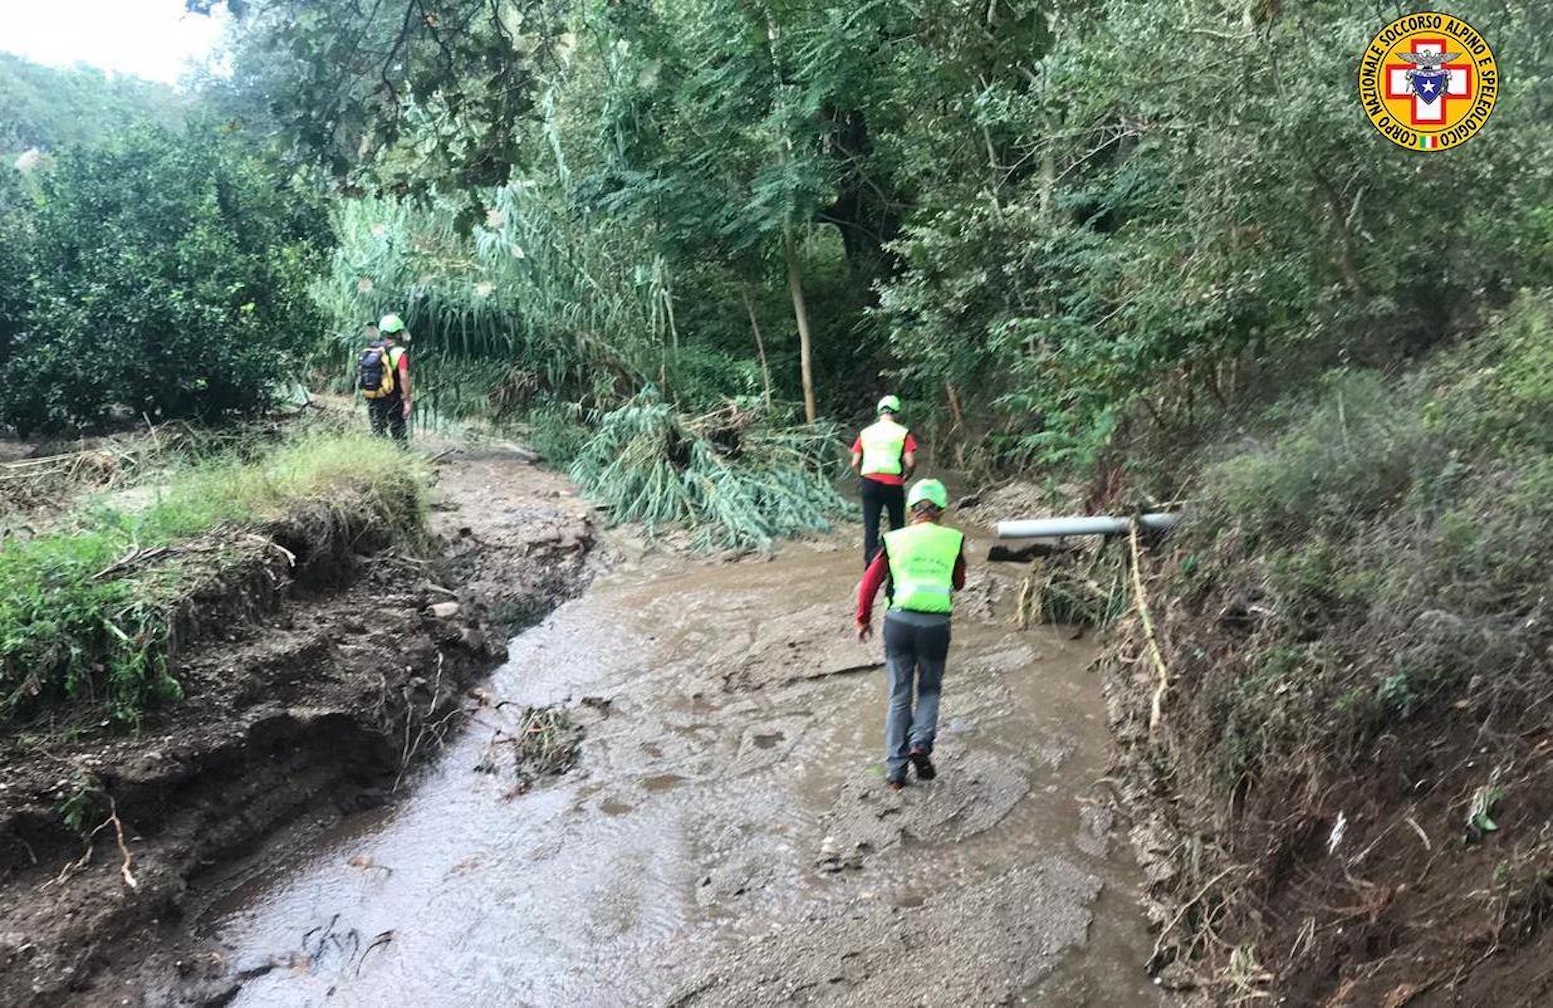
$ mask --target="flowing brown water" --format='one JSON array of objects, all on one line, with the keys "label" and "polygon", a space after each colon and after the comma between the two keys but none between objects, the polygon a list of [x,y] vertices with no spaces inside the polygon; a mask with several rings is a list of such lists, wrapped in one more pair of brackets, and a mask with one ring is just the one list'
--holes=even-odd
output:
[{"label": "flowing brown water", "polygon": [[[973,999],[1001,991],[1040,1005],[1158,1005],[1141,965],[1151,947],[1131,899],[1132,871],[1120,843],[1106,848],[1105,819],[1085,810],[1109,747],[1090,646],[1047,627],[1018,632],[1005,618],[1007,586],[980,566],[958,610],[943,708],[939,780],[887,795],[878,772],[885,685],[878,644],[856,645],[848,631],[859,557],[836,542],[786,548],[775,560],[716,565],[677,562],[609,577],[513,642],[510,661],[493,675],[488,703],[393,808],[357,819],[213,902],[201,928],[232,950],[233,968],[249,976],[235,1005],[583,1005],[780,1002],[867,1003],[896,984],[920,1005],[955,986],[910,987],[910,971],[957,980]],[[580,763],[571,773],[519,796],[509,775],[475,773],[495,730],[528,705],[566,704],[587,724]],[[759,983],[754,994],[728,984]]]}]

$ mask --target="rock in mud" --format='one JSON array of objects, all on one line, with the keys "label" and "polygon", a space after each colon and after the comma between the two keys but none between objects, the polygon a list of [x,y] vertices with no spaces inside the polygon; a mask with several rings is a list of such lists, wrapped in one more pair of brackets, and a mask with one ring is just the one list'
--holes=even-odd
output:
[{"label": "rock in mud", "polygon": [[1074,842],[1085,854],[1098,859],[1103,859],[1108,856],[1110,845],[1110,833],[1114,820],[1114,811],[1110,805],[1091,802],[1087,802],[1081,806],[1079,814],[1080,824]]}]

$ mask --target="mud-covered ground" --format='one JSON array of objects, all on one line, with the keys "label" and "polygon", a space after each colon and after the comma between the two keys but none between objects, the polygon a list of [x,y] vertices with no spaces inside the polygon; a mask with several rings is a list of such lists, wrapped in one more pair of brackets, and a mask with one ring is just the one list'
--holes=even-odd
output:
[{"label": "mud-covered ground", "polygon": [[[432,528],[438,539],[429,562],[388,546],[382,530],[356,529],[348,542],[310,543],[304,522],[287,542],[294,564],[279,550],[258,550],[248,576],[224,582],[189,620],[175,667],[187,699],[151,713],[133,736],[95,723],[12,730],[0,737],[0,1005],[167,1003],[171,977],[188,983],[199,999],[216,1004],[236,989],[223,962],[184,956],[202,892],[256,851],[270,855],[402,793],[405,774],[457,725],[467,690],[504,657],[508,625],[533,620],[582,587],[592,531],[588,510],[562,478],[529,465],[520,454],[499,450],[450,453],[439,460]],[[72,809],[91,835],[85,843],[64,819]]]},{"label": "mud-covered ground", "polygon": [[[603,550],[611,568],[581,597],[514,641],[509,661],[471,697],[472,720],[394,805],[343,819],[321,839],[204,888],[189,921],[201,962],[218,964],[231,1005],[716,1005],[821,1004],[1133,1006],[1160,1003],[1142,968],[1152,944],[1135,909],[1131,866],[1104,798],[1109,744],[1089,643],[1050,628],[1016,629],[1009,620],[1016,584],[980,561],[960,607],[945,699],[937,780],[888,793],[878,769],[885,687],[878,644],[858,645],[848,631],[859,562],[850,530],[818,543],[787,545],[777,557],[725,562],[654,558],[616,535]],[[583,731],[576,767],[529,789],[516,773],[508,748],[536,709],[558,710]],[[216,988],[177,980],[150,993],[151,1003],[178,1003]]]}]

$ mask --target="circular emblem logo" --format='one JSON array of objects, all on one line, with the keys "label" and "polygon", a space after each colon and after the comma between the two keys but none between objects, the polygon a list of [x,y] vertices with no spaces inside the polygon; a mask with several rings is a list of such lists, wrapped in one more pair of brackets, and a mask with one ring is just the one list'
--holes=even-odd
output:
[{"label": "circular emblem logo", "polygon": [[1358,76],[1360,101],[1369,121],[1393,144],[1415,151],[1438,151],[1461,145],[1481,130],[1495,105],[1499,82],[1497,65],[1491,48],[1477,31],[1461,19],[1443,13],[1423,12],[1399,17],[1376,34],[1361,58]]}]

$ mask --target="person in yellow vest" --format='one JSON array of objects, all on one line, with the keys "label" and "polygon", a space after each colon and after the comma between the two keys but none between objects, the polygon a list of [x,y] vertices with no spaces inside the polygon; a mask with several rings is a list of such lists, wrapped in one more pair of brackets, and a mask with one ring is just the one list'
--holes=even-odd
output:
[{"label": "person in yellow vest", "polygon": [[383,316],[377,327],[367,326],[369,341],[358,362],[359,386],[367,401],[372,433],[377,436],[390,435],[401,443],[408,442],[407,422],[411,414],[411,384],[407,349],[399,344],[409,342],[410,335],[402,319],[396,313]]},{"label": "person in yellow vest", "polygon": [[883,622],[882,633],[888,673],[889,701],[885,728],[886,782],[893,791],[905,786],[908,761],[922,782],[937,776],[932,760],[943,680],[949,645],[953,592],[964,587],[966,572],[963,533],[940,524],[949,504],[946,487],[937,479],[918,480],[906,498],[912,524],[885,534],[882,549],[866,571],[857,599],[856,628],[859,641],[870,639],[873,600],[888,576],[893,585],[893,598]]},{"label": "person in yellow vest", "polygon": [[867,568],[879,550],[881,512],[888,512],[890,530],[901,528],[905,523],[905,484],[910,478],[915,467],[916,442],[909,430],[894,419],[901,409],[900,399],[893,395],[885,395],[877,405],[878,421],[861,431],[852,449],[852,467],[860,476],[860,491],[864,523],[864,564]]}]

